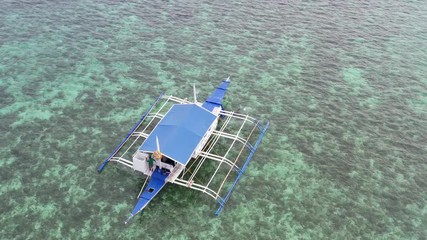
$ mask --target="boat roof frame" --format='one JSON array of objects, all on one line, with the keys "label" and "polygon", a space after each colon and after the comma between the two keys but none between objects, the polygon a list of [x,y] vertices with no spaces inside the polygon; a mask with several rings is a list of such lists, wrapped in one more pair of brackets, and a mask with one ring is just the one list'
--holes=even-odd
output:
[{"label": "boat roof frame", "polygon": [[[195,103],[174,103],[171,107],[157,124],[144,141],[140,147],[139,150],[143,152],[151,153],[156,150],[156,137],[160,142],[161,154],[176,162],[185,166],[189,161],[191,159],[196,147],[199,145],[207,131],[212,125],[217,118],[213,113],[200,106]],[[180,144],[180,150],[185,150],[182,145],[182,141],[179,141],[179,138],[185,138],[187,143],[191,140],[193,140],[193,144],[187,144],[187,154],[183,155],[179,153],[177,156],[176,144]],[[165,140],[174,144],[174,146],[169,146],[161,143],[164,138],[173,138]],[[181,118],[180,124],[170,123],[171,118]],[[188,125],[193,123],[193,126],[199,125],[197,129],[188,129]],[[194,114],[202,115],[195,122],[193,113]],[[168,135],[170,134],[169,130],[174,130],[174,132],[178,132],[178,134]],[[179,114],[180,110],[188,111],[184,114]]]}]

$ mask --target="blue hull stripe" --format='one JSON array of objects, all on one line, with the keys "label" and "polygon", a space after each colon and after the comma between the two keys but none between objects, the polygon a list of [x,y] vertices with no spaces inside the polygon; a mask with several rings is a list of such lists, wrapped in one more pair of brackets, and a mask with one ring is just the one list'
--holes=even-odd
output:
[{"label": "blue hull stripe", "polygon": [[222,101],[226,93],[228,86],[230,82],[229,80],[224,80],[216,89],[206,100],[203,104],[202,107],[203,107],[208,110],[211,111],[216,107],[221,106],[222,108]]},{"label": "blue hull stripe", "polygon": [[157,166],[156,168],[152,174],[149,182],[146,187],[144,191],[140,196],[137,203],[128,219],[124,222],[127,223],[136,215],[144,210],[145,208],[151,201],[160,191],[166,184],[166,178],[168,177],[169,173],[163,173]]}]

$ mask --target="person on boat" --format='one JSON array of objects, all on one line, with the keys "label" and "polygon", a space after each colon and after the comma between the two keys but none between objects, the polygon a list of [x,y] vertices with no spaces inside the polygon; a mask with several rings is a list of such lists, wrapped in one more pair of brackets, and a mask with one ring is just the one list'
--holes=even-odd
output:
[{"label": "person on boat", "polygon": [[156,162],[158,162],[160,163],[156,165],[159,166],[159,171],[163,170],[162,169],[161,161],[162,157],[162,156],[161,152],[156,150],[156,151],[153,152],[152,156]]},{"label": "person on boat", "polygon": [[150,171],[153,171],[154,169],[154,161],[155,161],[153,157],[154,156],[151,156],[147,158],[147,163],[148,161]]}]

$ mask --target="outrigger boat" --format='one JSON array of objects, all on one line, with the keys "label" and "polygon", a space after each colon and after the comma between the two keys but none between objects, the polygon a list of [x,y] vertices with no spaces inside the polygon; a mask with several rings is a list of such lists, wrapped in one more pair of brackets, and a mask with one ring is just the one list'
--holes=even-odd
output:
[{"label": "outrigger boat", "polygon": [[160,95],[144,114],[120,144],[98,169],[100,173],[110,161],[121,164],[147,176],[145,181],[137,198],[137,202],[126,223],[145,208],[167,183],[171,183],[203,192],[216,200],[219,206],[214,214],[219,215],[249,163],[269,126],[268,122],[264,124],[254,118],[247,115],[229,111],[223,109],[222,101],[227,90],[230,81],[227,77],[205,101],[201,103],[197,101],[196,90],[193,85],[194,97],[192,101],[171,96]]}]

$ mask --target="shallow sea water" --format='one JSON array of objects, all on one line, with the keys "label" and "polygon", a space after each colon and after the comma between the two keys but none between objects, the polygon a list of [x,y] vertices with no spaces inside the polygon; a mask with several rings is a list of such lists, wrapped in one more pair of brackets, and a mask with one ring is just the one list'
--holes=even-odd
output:
[{"label": "shallow sea water", "polygon": [[[0,6],[0,239],[326,239],[427,239],[427,3],[423,1],[218,1],[114,1],[110,0],[38,1],[3,0]],[[206,97],[220,81],[230,75],[232,80],[225,102],[226,107],[270,121],[271,125],[256,154],[220,216],[214,217],[216,206],[211,199],[199,193],[173,185],[168,186],[130,226],[122,224],[131,210],[143,181],[140,177],[111,164],[99,175],[96,170],[161,91],[183,98],[192,96],[192,84],[196,83],[200,100]]]}]

